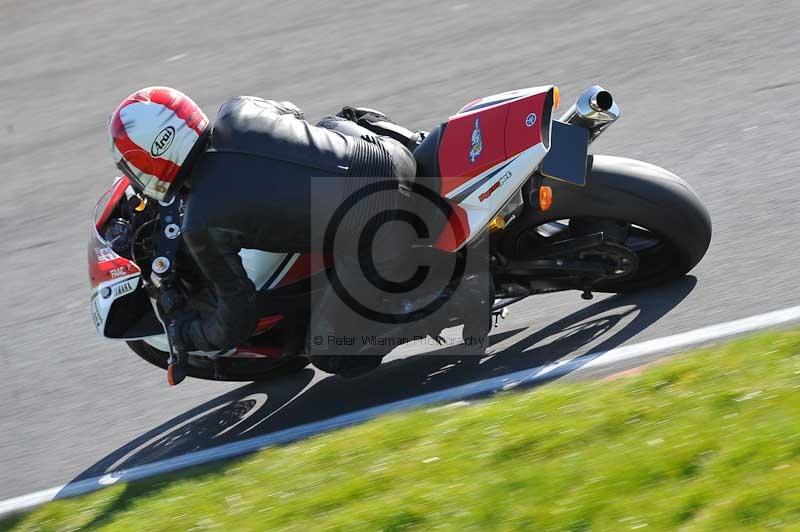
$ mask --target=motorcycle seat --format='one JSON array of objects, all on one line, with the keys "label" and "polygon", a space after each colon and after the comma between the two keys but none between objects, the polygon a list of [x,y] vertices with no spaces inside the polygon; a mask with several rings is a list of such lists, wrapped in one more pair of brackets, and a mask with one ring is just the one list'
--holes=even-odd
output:
[{"label": "motorcycle seat", "polygon": [[442,126],[438,125],[430,131],[422,142],[412,151],[417,164],[417,174],[418,178],[426,178],[434,180],[430,185],[438,185],[433,189],[438,191],[441,177],[438,158],[438,153],[442,132]]}]

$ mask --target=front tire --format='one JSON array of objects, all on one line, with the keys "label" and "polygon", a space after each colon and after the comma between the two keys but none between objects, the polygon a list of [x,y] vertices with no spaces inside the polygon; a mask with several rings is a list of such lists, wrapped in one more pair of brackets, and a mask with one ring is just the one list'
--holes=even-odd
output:
[{"label": "front tire", "polygon": [[[207,357],[190,356],[187,371],[189,377],[207,380],[228,381],[263,381],[298,372],[308,366],[309,360],[304,357],[298,357],[276,360],[257,358],[221,358],[216,372],[212,363]],[[152,346],[141,340],[126,342],[133,352],[146,361],[164,370],[168,367],[169,354]]]}]

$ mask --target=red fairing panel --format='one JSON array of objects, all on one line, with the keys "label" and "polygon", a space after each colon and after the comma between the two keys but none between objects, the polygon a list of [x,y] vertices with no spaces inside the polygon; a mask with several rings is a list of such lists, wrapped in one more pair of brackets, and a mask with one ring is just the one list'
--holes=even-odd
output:
[{"label": "red fairing panel", "polygon": [[100,231],[106,223],[119,202],[125,194],[125,192],[129,185],[129,180],[123,176],[116,180],[112,188],[111,196],[105,205],[102,211],[95,221],[95,226],[98,231]]},{"label": "red fairing panel", "polygon": [[96,287],[102,282],[114,280],[131,275],[141,273],[140,268],[133,262],[116,254],[112,249],[95,237],[90,240],[88,252],[89,272],[91,286]]},{"label": "red fairing panel", "polygon": [[129,182],[127,178],[122,177],[117,179],[112,187],[108,200],[103,207],[101,212],[96,216],[95,227],[90,238],[88,250],[88,258],[90,282],[93,289],[103,282],[116,280],[130,275],[142,273],[140,268],[132,261],[118,255],[105,243],[101,239],[98,233],[102,230],[114,210],[125,195]]},{"label": "red fairing panel", "polygon": [[[439,149],[439,162],[442,179],[442,194],[447,195],[470,179],[523,151],[541,142],[541,119],[550,86],[514,91],[472,102],[465,107],[465,111],[450,118],[445,129]],[[490,106],[469,111],[470,106],[479,105],[488,100]]]},{"label": "red fairing panel", "polygon": [[467,179],[477,175],[506,159],[505,138],[505,127],[508,108],[502,105],[451,117],[446,127],[440,144],[438,156],[442,181],[442,195],[447,194],[462,184]]},{"label": "red fairing panel", "polygon": [[464,241],[469,237],[470,231],[469,222],[467,214],[458,204],[451,202],[452,212],[448,218],[448,222],[439,235],[434,247],[449,253],[455,252]]},{"label": "red fairing panel", "polygon": [[280,314],[272,315],[266,317],[260,318],[256,325],[255,334],[258,334],[270,329],[278,323],[284,319],[284,315]]},{"label": "red fairing panel", "polygon": [[506,125],[506,158],[510,158],[535,145],[542,141],[540,122],[542,119],[545,102],[548,94],[544,92],[526,97],[509,103]]},{"label": "red fairing panel", "polygon": [[549,133],[551,124],[551,85],[517,90],[487,97],[471,102],[449,120],[442,134],[438,154],[442,183],[442,193],[454,207],[454,212],[436,244],[437,248],[454,252],[475,234],[480,232],[507,200],[535,170],[549,149],[549,143],[544,141],[543,134]]}]

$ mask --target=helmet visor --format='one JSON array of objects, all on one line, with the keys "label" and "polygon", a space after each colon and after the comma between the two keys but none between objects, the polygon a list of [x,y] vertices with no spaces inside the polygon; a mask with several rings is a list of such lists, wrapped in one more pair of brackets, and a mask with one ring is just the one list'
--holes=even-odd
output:
[{"label": "helmet visor", "polygon": [[132,170],[128,164],[124,159],[120,159],[116,164],[116,166],[130,181],[132,186],[139,192],[144,192],[145,186],[139,179],[137,173]]}]

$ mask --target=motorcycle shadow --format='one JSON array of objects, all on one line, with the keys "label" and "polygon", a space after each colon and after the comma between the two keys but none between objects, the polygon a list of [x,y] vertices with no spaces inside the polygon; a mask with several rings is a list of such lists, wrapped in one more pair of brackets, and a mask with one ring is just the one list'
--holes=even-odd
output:
[{"label": "motorcycle shadow", "polygon": [[265,434],[299,425],[508,373],[543,365],[588,351],[599,352],[619,346],[660,319],[687,297],[696,286],[696,278],[688,276],[673,284],[632,294],[610,296],[534,331],[527,327],[499,331],[491,336],[491,347],[487,356],[464,355],[464,349],[457,346],[389,361],[365,377],[349,380],[306,369],[299,373],[264,383],[252,383],[215,398],[156,427],[101,459],[75,478],[74,482],[237,440]]}]

